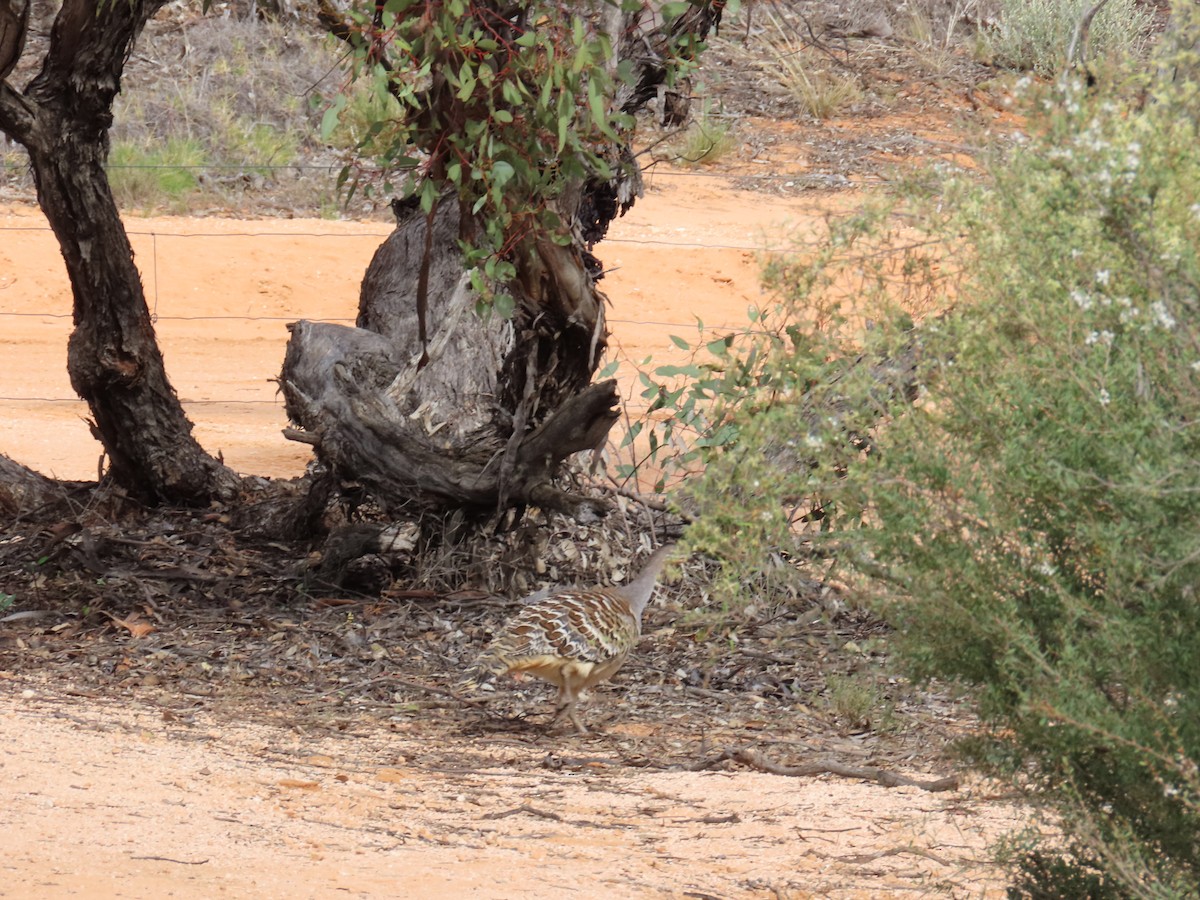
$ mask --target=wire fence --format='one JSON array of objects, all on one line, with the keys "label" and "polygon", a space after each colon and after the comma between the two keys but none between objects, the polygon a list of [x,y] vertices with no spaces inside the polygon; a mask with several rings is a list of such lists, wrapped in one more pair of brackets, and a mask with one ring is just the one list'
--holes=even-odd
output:
[{"label": "wire fence", "polygon": [[[127,231],[131,238],[148,238],[150,242],[148,266],[143,270],[143,280],[150,274],[147,300],[155,323],[229,322],[234,327],[240,324],[293,322],[299,319],[347,324],[354,324],[354,316],[331,316],[323,311],[296,309],[281,315],[158,313],[159,307],[165,305],[159,295],[160,241],[176,240],[197,241],[199,246],[208,240],[314,240],[321,241],[368,240],[381,244],[393,231],[382,227],[378,230],[332,231],[215,231],[193,230],[183,232],[131,229]],[[673,240],[657,238],[616,238],[607,238],[603,244],[648,247],[658,250],[696,250],[776,253],[796,250],[795,244],[772,246],[752,243]],[[632,319],[609,316],[609,324],[625,328],[669,328],[702,333],[717,332],[726,333],[732,328],[745,328],[749,322],[701,325],[696,321],[687,322],[645,318]],[[48,328],[62,328],[55,323],[72,319],[72,312],[13,310],[3,308],[4,289],[14,287],[0,271],[0,323],[6,320],[27,320],[46,321]],[[180,399],[186,405],[280,406],[279,399],[249,399],[209,396]],[[7,404],[82,404],[78,397],[71,395],[31,395],[17,396],[0,393],[0,402]],[[53,233],[48,225],[0,225],[0,242],[4,233]],[[197,250],[195,255],[202,256],[205,251]],[[621,363],[633,362],[622,358]]]},{"label": "wire fence", "polygon": [[[669,164],[653,164],[642,168],[643,179],[709,179],[723,181],[794,182],[802,184],[811,182],[824,184],[833,178],[849,187],[857,187],[886,180],[882,176],[861,174],[852,179],[839,174],[815,172],[750,172],[742,173],[694,171],[669,167]],[[109,163],[106,167],[107,172],[147,170],[267,172],[323,172],[336,176],[344,166],[340,163],[300,163],[276,164],[248,161],[187,164],[177,163]],[[0,157],[0,172],[25,173],[29,167],[29,163]]]}]

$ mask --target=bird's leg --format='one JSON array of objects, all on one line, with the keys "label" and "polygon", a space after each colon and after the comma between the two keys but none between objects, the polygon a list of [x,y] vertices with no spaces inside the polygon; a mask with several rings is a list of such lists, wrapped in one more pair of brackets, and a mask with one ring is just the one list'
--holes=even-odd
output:
[{"label": "bird's leg", "polygon": [[581,721],[576,707],[579,699],[578,692],[578,687],[567,678],[560,689],[556,714],[552,722],[552,727],[558,724],[563,717],[567,716],[575,727],[578,734],[587,734],[588,730]]},{"label": "bird's leg", "polygon": [[581,735],[590,733],[579,717],[576,706],[576,702],[572,702],[568,708],[568,713],[569,717],[576,728],[576,732]]},{"label": "bird's leg", "polygon": [[560,703],[551,724],[552,727],[557,725],[565,715],[574,725],[578,734],[587,734],[588,730],[583,724],[579,717],[576,707],[579,698],[574,698],[568,701]]}]

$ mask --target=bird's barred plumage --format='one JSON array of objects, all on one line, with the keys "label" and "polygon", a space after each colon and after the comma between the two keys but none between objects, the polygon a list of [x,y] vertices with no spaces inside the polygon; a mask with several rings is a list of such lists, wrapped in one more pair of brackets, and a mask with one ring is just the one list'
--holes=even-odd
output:
[{"label": "bird's barred plumage", "polygon": [[594,589],[561,592],[521,610],[492,644],[485,655],[489,671],[500,673],[508,670],[523,659],[548,656],[600,664],[628,653],[640,635],[640,621],[633,613],[627,600],[613,591]]},{"label": "bird's barred plumage", "polygon": [[524,607],[498,634],[476,664],[476,672],[465,685],[471,687],[488,675],[528,673],[559,686],[559,716],[567,714],[580,732],[586,731],[574,708],[581,692],[612,676],[618,670],[641,635],[641,613],[650,599],[657,576],[673,546],[668,544],[650,557],[642,573],[624,588],[565,589]]}]

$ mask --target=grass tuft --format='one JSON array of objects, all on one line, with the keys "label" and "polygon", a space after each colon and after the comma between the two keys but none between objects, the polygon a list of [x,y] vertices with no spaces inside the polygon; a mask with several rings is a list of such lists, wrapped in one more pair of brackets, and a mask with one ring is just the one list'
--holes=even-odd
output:
[{"label": "grass tuft", "polygon": [[110,154],[108,171],[111,188],[120,208],[148,210],[165,206],[176,212],[186,211],[186,197],[198,189],[200,168],[210,161],[202,145],[194,139],[172,137],[159,146],[126,140],[114,143]]},{"label": "grass tuft", "polygon": [[736,148],[737,142],[731,131],[729,123],[713,113],[711,103],[706,100],[702,105],[700,113],[688,127],[676,144],[671,146],[676,155],[675,162],[686,167],[711,165],[721,160]]},{"label": "grass tuft", "polygon": [[765,40],[771,57],[760,64],[765,73],[784,87],[805,113],[822,120],[833,117],[862,100],[863,92],[855,78],[831,72],[815,62],[802,42],[795,37],[793,29],[777,16],[771,13],[768,17],[768,35]]}]

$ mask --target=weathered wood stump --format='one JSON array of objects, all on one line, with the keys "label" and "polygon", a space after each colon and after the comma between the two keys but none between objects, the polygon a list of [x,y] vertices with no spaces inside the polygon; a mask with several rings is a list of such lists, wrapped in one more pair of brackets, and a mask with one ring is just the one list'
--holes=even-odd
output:
[{"label": "weathered wood stump", "polygon": [[479,310],[457,243],[460,221],[455,202],[439,204],[432,221],[423,343],[417,289],[431,219],[419,214],[404,219],[377,252],[363,282],[357,327],[305,321],[293,323],[281,380],[288,416],[301,427],[287,436],[313,444],[318,457],[338,476],[363,484],[384,508],[457,507],[486,511],[532,504],[588,520],[604,513],[598,500],[568,494],[551,484],[562,462],[574,453],[599,448],[618,417],[615,381],[588,384],[605,344],[603,295],[594,288],[579,254],[549,242],[532,248],[518,282],[517,311],[511,320]]}]

